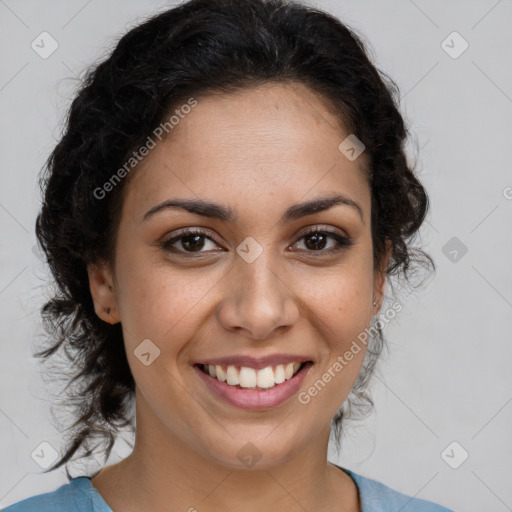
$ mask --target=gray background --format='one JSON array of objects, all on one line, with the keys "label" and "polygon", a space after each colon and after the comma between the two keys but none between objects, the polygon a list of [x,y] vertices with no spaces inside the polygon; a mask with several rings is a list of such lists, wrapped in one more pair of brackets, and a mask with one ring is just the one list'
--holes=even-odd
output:
[{"label": "gray background", "polygon": [[[512,175],[511,171],[512,113],[512,0],[449,1],[401,0],[385,1],[319,1],[315,4],[336,14],[370,42],[375,64],[397,81],[402,95],[401,108],[421,147],[417,169],[431,197],[431,212],[419,239],[438,264],[437,274],[404,299],[404,309],[386,329],[391,351],[383,359],[372,387],[376,408],[368,420],[348,425],[340,459],[333,450],[329,459],[408,494],[433,500],[459,511],[512,511],[512,380],[510,366],[512,347],[509,323],[512,316]],[[50,422],[50,388],[30,352],[40,329],[38,309],[43,300],[48,272],[34,249],[34,222],[39,202],[36,176],[60,134],[63,115],[77,85],[77,78],[87,65],[99,61],[114,41],[139,20],[172,3],[153,1],[30,1],[0,0],[1,69],[0,74],[1,171],[0,178],[0,311],[3,336],[0,363],[0,451],[0,508],[34,494],[50,491],[67,482],[63,469],[44,475],[31,455],[45,441],[59,451],[62,437]],[[59,43],[56,51],[44,60],[30,45],[45,30]],[[456,30],[470,46],[455,59],[444,50],[459,53],[462,41],[449,35]],[[111,461],[116,462],[130,452],[121,440]],[[447,464],[459,462],[464,449],[470,457],[455,470]],[[444,451],[455,440],[459,444],[452,450]]]}]

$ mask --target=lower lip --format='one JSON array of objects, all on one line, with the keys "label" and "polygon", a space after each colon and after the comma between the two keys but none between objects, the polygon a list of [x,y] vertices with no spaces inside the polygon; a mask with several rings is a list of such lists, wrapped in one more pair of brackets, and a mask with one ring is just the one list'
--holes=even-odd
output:
[{"label": "lower lip", "polygon": [[259,390],[241,389],[227,384],[205,373],[195,364],[194,369],[199,376],[212,392],[232,405],[240,408],[252,410],[263,410],[275,407],[283,403],[296,393],[313,363],[307,362],[301,368],[292,378],[267,390]]}]

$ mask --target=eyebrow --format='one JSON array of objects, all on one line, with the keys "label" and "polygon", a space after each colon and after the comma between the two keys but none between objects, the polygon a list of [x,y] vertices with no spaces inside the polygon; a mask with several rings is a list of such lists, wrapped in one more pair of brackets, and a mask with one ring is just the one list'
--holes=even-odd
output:
[{"label": "eyebrow", "polygon": [[[143,217],[144,222],[159,212],[171,208],[177,208],[182,209],[191,213],[232,223],[236,222],[238,216],[236,212],[228,206],[199,199],[169,199],[151,208]],[[363,211],[360,205],[353,200],[340,194],[337,194],[332,196],[316,199],[291,206],[283,214],[279,222],[281,224],[293,221],[312,214],[327,210],[338,205],[344,205],[355,209],[364,223]]]}]

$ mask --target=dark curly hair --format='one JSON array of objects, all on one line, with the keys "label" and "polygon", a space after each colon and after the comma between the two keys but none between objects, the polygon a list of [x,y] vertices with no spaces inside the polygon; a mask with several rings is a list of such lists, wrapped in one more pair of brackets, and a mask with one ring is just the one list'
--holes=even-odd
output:
[{"label": "dark curly hair", "polygon": [[[64,133],[45,164],[40,180],[43,202],[36,221],[36,234],[57,285],[55,294],[40,309],[48,339],[35,355],[46,360],[62,348],[66,356],[64,373],[67,379],[64,404],[72,409],[75,421],[67,428],[66,451],[46,472],[56,469],[66,463],[81,449],[87,457],[103,442],[106,461],[122,427],[135,430],[133,411],[135,385],[125,353],[121,324],[110,325],[96,316],[86,269],[87,262],[107,261],[113,266],[123,192],[129,177],[121,181],[100,199],[96,193],[147,139],[178,105],[185,103],[188,98],[230,92],[270,82],[304,84],[326,101],[348,132],[357,136],[365,145],[366,172],[371,191],[371,228],[375,267],[409,282],[417,263],[435,269],[434,261],[422,250],[410,246],[428,210],[428,196],[407,161],[404,145],[408,133],[398,109],[396,84],[371,63],[364,39],[332,15],[297,2],[282,0],[191,0],[154,16],[124,34],[108,58],[88,70],[67,115]],[[380,326],[368,347],[363,366],[354,387],[333,420],[338,442],[343,418],[354,408],[374,406],[365,389],[385,342]],[[392,250],[386,269],[382,267],[388,242]],[[91,448],[93,440],[101,442]]]}]

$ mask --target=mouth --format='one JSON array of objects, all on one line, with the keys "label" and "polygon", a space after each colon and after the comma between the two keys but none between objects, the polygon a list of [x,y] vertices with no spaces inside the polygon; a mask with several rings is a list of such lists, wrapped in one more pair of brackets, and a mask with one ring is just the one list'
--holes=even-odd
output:
[{"label": "mouth", "polygon": [[306,375],[314,363],[310,360],[303,360],[263,366],[264,362],[250,366],[245,366],[237,364],[217,364],[197,363],[193,365],[194,369],[199,377],[216,398],[220,398],[230,404],[243,409],[260,410],[268,409],[281,404],[286,401],[297,392]]},{"label": "mouth", "polygon": [[260,369],[247,366],[225,365],[198,364],[198,368],[204,373],[217,380],[228,385],[239,389],[256,390],[263,390],[270,389],[283,383],[293,378],[308,361],[302,362],[295,361],[284,364],[270,365]]}]

